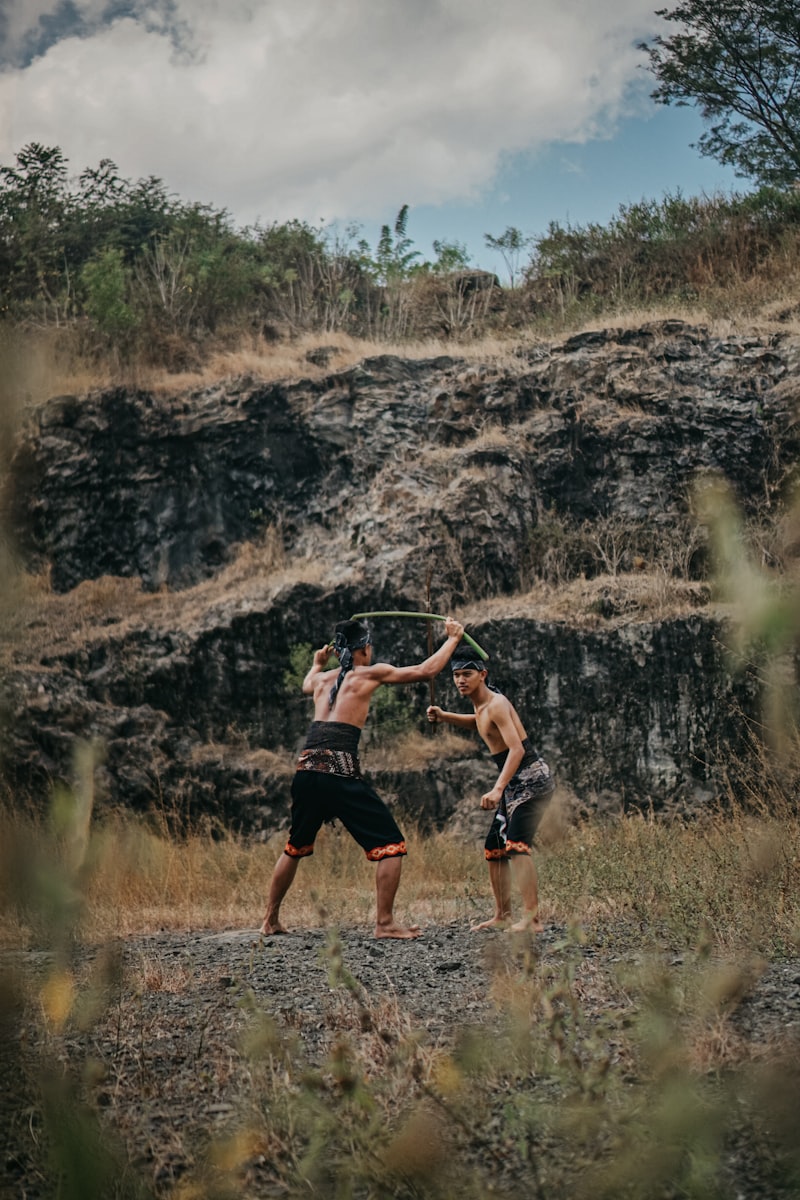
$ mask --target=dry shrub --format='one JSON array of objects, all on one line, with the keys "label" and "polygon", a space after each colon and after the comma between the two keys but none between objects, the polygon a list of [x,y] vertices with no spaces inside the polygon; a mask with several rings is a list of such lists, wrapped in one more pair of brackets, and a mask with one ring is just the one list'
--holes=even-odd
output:
[{"label": "dry shrub", "polygon": [[82,353],[80,333],[76,327],[31,329],[4,325],[0,330],[0,362],[3,378],[1,388],[6,405],[12,402],[20,413],[24,407],[35,408],[55,395],[79,395],[98,387],[109,386],[116,381],[114,367]]},{"label": "dry shrub", "polygon": [[474,751],[474,742],[448,728],[437,727],[426,734],[413,730],[370,750],[369,759],[370,771],[424,770],[441,761],[461,757]]},{"label": "dry shrub", "polygon": [[136,966],[129,974],[129,983],[137,993],[161,992],[176,995],[188,991],[192,981],[192,974],[185,962],[177,962],[173,959],[167,962],[155,955],[142,954]]},{"label": "dry shrub", "polygon": [[159,395],[198,390],[232,378],[248,380],[254,385],[279,380],[319,379],[336,372],[346,371],[367,358],[391,354],[415,360],[451,356],[520,372],[524,365],[516,352],[520,336],[500,337],[494,334],[465,338],[464,342],[427,338],[408,340],[358,338],[345,333],[308,333],[270,343],[244,329],[201,348],[173,334],[168,356],[169,366],[134,357],[122,361],[112,353],[106,357],[85,349],[75,331],[51,329],[38,331],[14,329],[6,334],[0,348],[0,361],[6,369],[4,392],[18,409],[24,404],[36,406],[57,395],[81,395],[96,389],[120,385],[148,389]]},{"label": "dry shrub", "polygon": [[115,636],[146,615],[151,620],[159,605],[159,595],[142,591],[141,578],[102,576],[95,580],[84,581],[66,593],[53,593],[50,581],[50,569],[37,574],[19,571],[8,580],[4,592],[0,594],[0,617],[6,637],[0,643],[0,661],[6,653],[20,661],[40,659],[46,648],[83,643],[90,639]]}]

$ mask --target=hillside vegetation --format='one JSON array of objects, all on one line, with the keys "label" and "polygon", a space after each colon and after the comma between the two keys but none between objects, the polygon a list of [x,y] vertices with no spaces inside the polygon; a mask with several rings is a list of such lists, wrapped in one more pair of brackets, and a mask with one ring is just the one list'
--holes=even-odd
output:
[{"label": "hillside vegetation", "polygon": [[160,178],[125,180],[108,159],[74,177],[61,149],[32,144],[19,151],[13,166],[0,166],[0,336],[42,364],[43,382],[64,377],[87,383],[135,373],[251,370],[272,360],[278,375],[291,368],[290,346],[314,362],[314,347],[335,339],[337,352],[359,355],[365,343],[424,347],[550,336],[598,322],[619,322],[652,310],[706,320],[737,318],[791,328],[797,314],[797,284],[800,273],[800,193],[792,189],[762,188],[749,194],[688,198],[676,193],[620,207],[608,224],[571,225],[552,221],[545,232],[528,234],[513,228],[485,237],[503,278],[471,268],[466,247],[445,237],[434,242],[430,258],[413,244],[413,216],[405,204],[371,247],[357,227],[316,226],[297,220],[238,228],[226,211],[175,197]]}]

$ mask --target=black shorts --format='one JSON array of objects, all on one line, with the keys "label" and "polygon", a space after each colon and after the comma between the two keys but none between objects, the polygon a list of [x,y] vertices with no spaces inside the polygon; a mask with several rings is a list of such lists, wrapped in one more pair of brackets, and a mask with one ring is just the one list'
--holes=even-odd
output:
[{"label": "black shorts", "polygon": [[507,785],[496,810],[485,844],[485,858],[489,860],[500,859],[519,854],[530,855],[536,832],[555,789],[555,785],[548,766],[541,757],[523,764]]},{"label": "black shorts", "polygon": [[323,822],[338,819],[364,851],[370,861],[405,855],[407,851],[403,835],[386,805],[373,788],[361,777],[350,777],[310,770],[298,770],[292,782],[291,830],[284,852],[292,858],[306,857],[313,853],[315,839]]}]

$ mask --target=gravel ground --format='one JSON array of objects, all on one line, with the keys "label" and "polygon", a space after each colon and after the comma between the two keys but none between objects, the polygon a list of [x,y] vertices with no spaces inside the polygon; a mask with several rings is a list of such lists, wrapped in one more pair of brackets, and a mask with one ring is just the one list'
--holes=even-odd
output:
[{"label": "gravel ground", "polygon": [[[586,1037],[600,1030],[611,1066],[633,1082],[637,1071],[625,1035],[643,1003],[630,974],[644,962],[641,931],[624,922],[587,932],[581,945],[551,924],[537,939],[491,931],[471,934],[464,926],[429,927],[417,942],[375,941],[366,931],[347,929],[333,936],[322,929],[264,940],[256,932],[162,932],[82,957],[80,967],[86,996],[96,993],[98,980],[105,999],[95,1012],[53,1036],[47,1049],[66,1071],[81,1077],[77,1092],[88,1100],[104,1128],[116,1131],[135,1174],[158,1196],[237,1195],[253,1198],[301,1194],[287,1189],[290,1156],[280,1145],[253,1147],[233,1192],[193,1192],[180,1190],[189,1180],[199,1178],[208,1142],[241,1127],[246,1111],[252,1124],[253,1060],[242,1052],[242,1037],[266,1013],[275,1046],[291,1044],[309,1071],[330,1072],[337,1042],[347,1039],[375,1062],[376,1080],[393,1069],[389,1051],[414,1043],[420,1056],[442,1055],[464,1039],[466,1029],[489,1046],[507,989],[536,980],[555,1006],[564,981],[579,1004]],[[763,1063],[773,1058],[796,1069],[800,1044],[800,959],[764,965],[731,985],[729,998],[715,1008],[717,1041],[734,1046],[738,1059]],[[509,1081],[492,1084],[497,1094],[496,1116],[471,1140],[462,1128],[460,1155],[482,1181],[483,1192],[519,1196],[562,1196],[555,1183],[549,1188],[531,1158],[513,1149],[503,1125],[508,1123]],[[746,1121],[729,1141],[722,1192],[709,1193],[745,1199],[774,1200],[799,1194],[767,1139],[754,1144],[755,1134]],[[32,1088],[16,1098],[1,1194],[35,1199],[55,1194],[37,1172],[31,1141],[40,1127]],[[562,1095],[568,1081],[529,1068],[512,1070],[513,1088],[521,1095]],[[43,1036],[30,1012],[19,1018],[22,1043],[29,1055]],[[678,981],[685,958],[665,947],[658,963]],[[538,1148],[546,1180],[548,1147],[560,1154],[554,1141],[543,1140]],[[44,971],[45,957],[26,963]],[[322,1186],[305,1194],[334,1195]],[[653,1197],[687,1192],[653,1191]]]}]

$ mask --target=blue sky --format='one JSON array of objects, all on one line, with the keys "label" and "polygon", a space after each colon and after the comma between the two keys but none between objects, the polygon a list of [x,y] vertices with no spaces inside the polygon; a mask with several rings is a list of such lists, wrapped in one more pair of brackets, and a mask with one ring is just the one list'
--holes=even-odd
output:
[{"label": "blue sky", "polygon": [[[480,199],[410,209],[407,231],[424,256],[429,257],[433,240],[443,238],[466,245],[474,264],[504,276],[503,258],[485,245],[484,234],[500,235],[511,225],[530,237],[545,233],[551,220],[563,225],[606,224],[621,206],[680,192],[686,197],[749,191],[749,185],[731,170],[693,149],[705,126],[695,109],[651,105],[642,116],[620,120],[611,137],[593,139],[582,144],[551,143],[534,152],[515,155],[501,170]],[[380,222],[365,225],[370,241],[379,233]],[[387,212],[386,221],[391,224],[394,216]]]},{"label": "blue sky", "polygon": [[688,196],[747,187],[691,148],[703,128],[694,110],[657,108],[648,97],[654,84],[637,43],[667,30],[652,0],[467,0],[53,0],[0,0],[0,162],[10,165],[17,150],[32,141],[61,146],[75,174],[110,157],[127,179],[157,175],[178,196],[227,209],[237,225],[298,219],[342,229],[355,222],[373,245],[382,223],[392,224],[401,204],[410,205],[408,233],[423,257],[432,257],[433,239],[461,242],[477,265],[502,272],[502,260],[484,246],[484,233],[501,234],[509,225],[535,237],[550,223],[606,223],[621,205],[679,190]]}]

